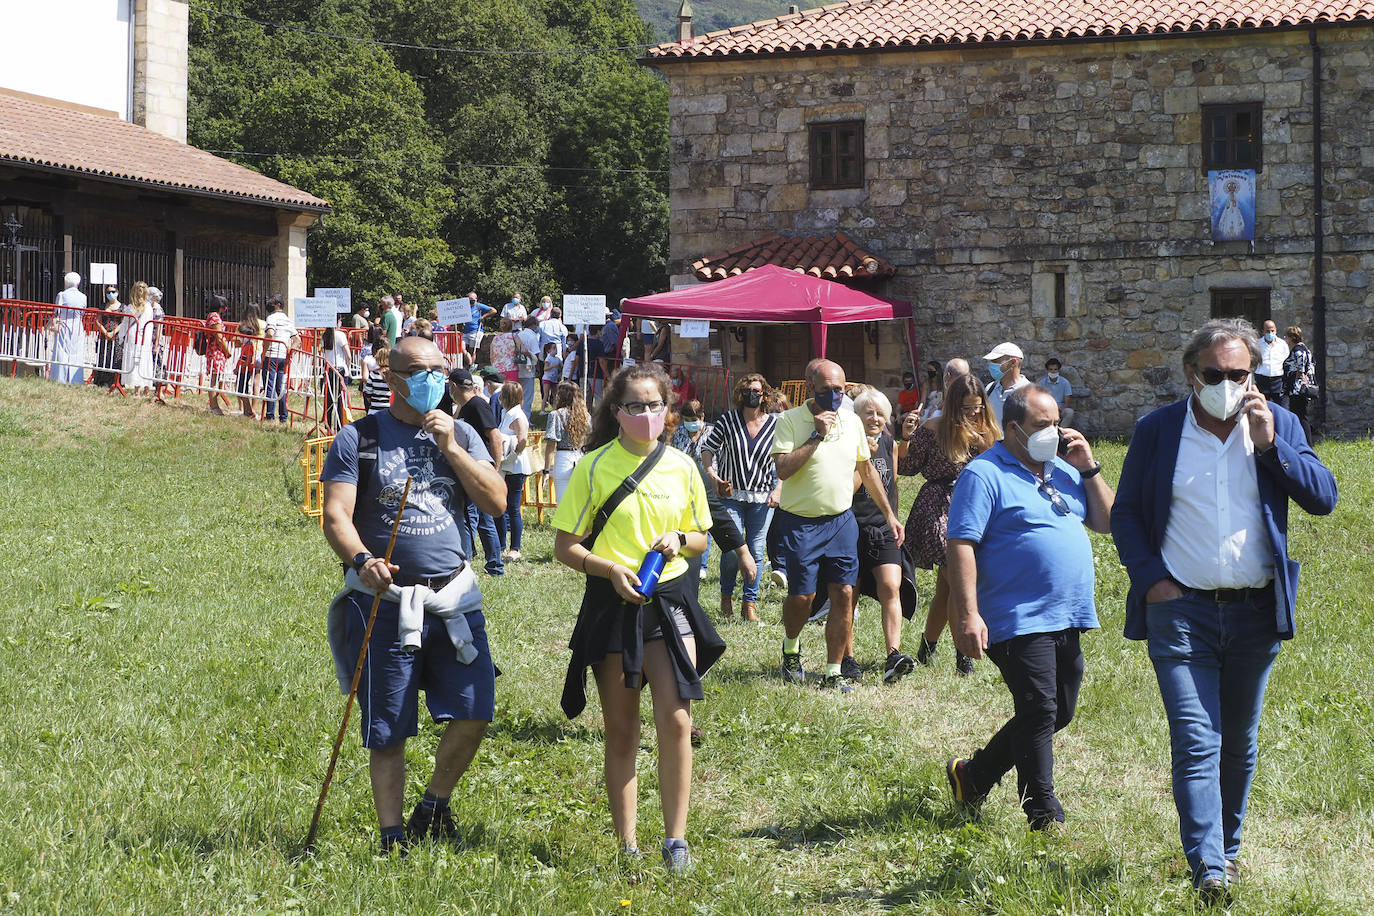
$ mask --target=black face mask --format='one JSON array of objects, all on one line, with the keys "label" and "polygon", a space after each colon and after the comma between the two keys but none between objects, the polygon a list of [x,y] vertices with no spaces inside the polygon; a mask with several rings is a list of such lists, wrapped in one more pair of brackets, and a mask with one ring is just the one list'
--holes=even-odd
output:
[{"label": "black face mask", "polygon": [[762,393],[754,390],[746,390],[742,392],[742,402],[743,406],[751,408],[756,408],[760,405],[762,398]]},{"label": "black face mask", "polygon": [[927,370],[926,377],[930,380],[935,380],[938,376],[940,374],[936,371]]}]

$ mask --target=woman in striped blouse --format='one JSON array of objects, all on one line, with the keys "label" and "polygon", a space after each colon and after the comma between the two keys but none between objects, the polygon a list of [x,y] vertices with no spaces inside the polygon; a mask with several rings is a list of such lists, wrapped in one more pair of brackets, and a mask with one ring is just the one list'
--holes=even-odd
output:
[{"label": "woman in striped blouse", "polygon": [[[701,449],[702,467],[721,499],[726,512],[743,532],[751,554],[757,558],[765,555],[767,531],[779,497],[779,482],[771,453],[777,417],[764,411],[770,388],[762,375],[751,372],[738,379],[733,390],[734,409],[724,413],[714,425]],[[733,616],[733,598],[739,566],[735,553],[724,553],[720,562],[721,614],[727,618]],[[743,619],[756,622],[760,572],[756,570],[754,576],[745,578],[741,611]]]}]

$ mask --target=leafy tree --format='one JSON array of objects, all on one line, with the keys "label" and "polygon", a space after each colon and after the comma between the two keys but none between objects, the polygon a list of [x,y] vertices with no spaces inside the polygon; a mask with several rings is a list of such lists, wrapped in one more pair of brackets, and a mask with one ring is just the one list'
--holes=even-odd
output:
[{"label": "leafy tree", "polygon": [[[269,30],[257,24],[191,9],[189,141],[208,149],[246,151],[253,156],[226,156],[330,201],[335,209],[311,235],[310,272],[314,286],[351,286],[366,298],[397,290],[416,296],[433,295],[454,259],[440,229],[454,202],[442,163],[443,152],[425,120],[422,96],[411,77],[397,69],[388,52],[374,44],[325,40],[299,31]],[[244,1],[233,6],[234,11],[265,21],[307,22],[319,30],[347,31],[362,24],[338,11],[339,1],[311,5]]]},{"label": "leafy tree", "polygon": [[660,77],[634,60],[651,37],[630,0],[322,0],[217,0],[217,8],[268,21],[299,24],[323,32],[370,37],[389,43],[353,42],[265,27],[193,10],[192,142],[211,148],[273,152],[278,155],[242,161],[330,200],[336,210],[312,239],[312,273],[318,285],[351,285],[369,294],[386,288],[445,297],[476,288],[487,299],[501,299],[518,289],[532,296],[569,290],[627,296],[663,286],[667,224],[667,89]]}]

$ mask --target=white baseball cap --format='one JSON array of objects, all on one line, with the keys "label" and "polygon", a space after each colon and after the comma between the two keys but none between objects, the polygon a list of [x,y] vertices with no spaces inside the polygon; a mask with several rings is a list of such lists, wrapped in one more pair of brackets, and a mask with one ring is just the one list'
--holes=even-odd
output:
[{"label": "white baseball cap", "polygon": [[981,358],[987,361],[995,361],[1008,356],[1024,360],[1024,354],[1020,347],[1011,342],[1004,342],[999,344],[990,352]]}]

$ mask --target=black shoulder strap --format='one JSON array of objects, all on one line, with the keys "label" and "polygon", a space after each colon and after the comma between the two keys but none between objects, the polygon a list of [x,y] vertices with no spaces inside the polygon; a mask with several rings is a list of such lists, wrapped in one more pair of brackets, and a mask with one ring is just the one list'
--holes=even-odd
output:
[{"label": "black shoulder strap", "polygon": [[368,413],[353,423],[358,433],[357,454],[357,462],[358,480],[355,506],[360,505],[374,473],[378,458],[379,430],[379,422],[376,414]]},{"label": "black shoulder strap", "polygon": [[618,507],[640,484],[662,457],[667,447],[666,442],[660,441],[656,448],[646,456],[632,473],[628,475],[600,508],[588,533],[580,543],[590,551],[612,514]]}]

